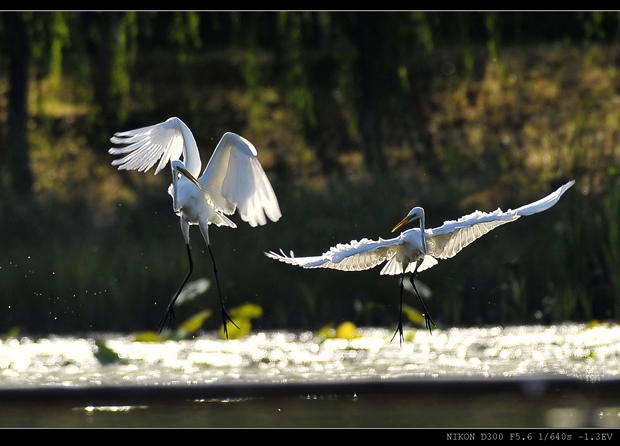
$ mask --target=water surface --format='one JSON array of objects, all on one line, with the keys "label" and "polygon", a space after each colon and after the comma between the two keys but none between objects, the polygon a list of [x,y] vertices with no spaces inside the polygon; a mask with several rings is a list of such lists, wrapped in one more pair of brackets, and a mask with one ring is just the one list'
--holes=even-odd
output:
[{"label": "water surface", "polygon": [[[93,334],[82,338],[55,336],[40,339],[18,338],[0,342],[0,425],[39,427],[59,426],[196,427],[544,427],[566,425],[576,427],[620,426],[620,395],[616,392],[620,367],[620,326],[613,324],[566,324],[562,325],[473,328],[457,328],[433,331],[409,330],[401,347],[389,329],[361,328],[354,339],[321,339],[308,332],[259,332],[239,340],[222,341],[215,333],[205,333],[191,340],[156,343],[134,342],[132,335]],[[117,362],[103,364],[97,359],[97,339],[118,354]]]}]

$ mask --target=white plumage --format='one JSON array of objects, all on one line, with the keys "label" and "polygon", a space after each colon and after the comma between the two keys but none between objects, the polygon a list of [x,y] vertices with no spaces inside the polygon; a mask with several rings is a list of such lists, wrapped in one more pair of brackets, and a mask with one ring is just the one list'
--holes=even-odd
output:
[{"label": "white plumage", "polygon": [[[425,229],[425,213],[421,207],[415,207],[393,228],[392,232],[418,218],[421,226],[404,231],[396,238],[372,240],[365,238],[358,241],[354,240],[346,244],[338,244],[319,256],[303,257],[288,256],[283,253],[267,252],[264,255],[282,262],[306,268],[328,268],[346,271],[356,271],[365,270],[385,263],[380,273],[386,275],[401,275],[401,313],[402,317],[402,281],[405,273],[413,273],[410,280],[414,286],[413,278],[416,272],[425,270],[437,264],[437,259],[446,259],[454,256],[469,244],[498,226],[514,221],[521,217],[544,211],[556,204],[564,192],[574,184],[574,180],[565,184],[552,193],[541,199],[513,210],[503,211],[499,208],[491,213],[477,211],[453,221],[446,221],[442,226],[431,229]],[[427,328],[433,321],[424,307]],[[400,321],[397,331],[403,340],[402,325]],[[425,305],[417,293],[423,306]]]},{"label": "white plumage", "polygon": [[185,123],[178,118],[172,117],[162,123],[129,131],[117,132],[111,139],[111,143],[126,145],[108,149],[111,155],[125,155],[111,162],[121,170],[147,171],[159,161],[155,171],[156,175],[170,162],[172,173],[172,183],[168,190],[173,199],[173,210],[180,218],[181,229],[186,243],[190,266],[190,270],[176,293],[159,325],[161,330],[167,321],[174,317],[173,305],[193,270],[189,239],[189,225],[198,225],[208,247],[213,263],[220,299],[224,329],[227,336],[227,321],[234,323],[225,310],[215,263],[210,245],[208,229],[209,224],[234,228],[236,224],[226,216],[238,212],[242,220],[253,226],[266,224],[267,218],[275,222],[282,216],[275,193],[257,157],[257,152],[252,143],[237,134],[228,132],[222,136],[201,176],[201,160],[197,145],[192,133]]}]

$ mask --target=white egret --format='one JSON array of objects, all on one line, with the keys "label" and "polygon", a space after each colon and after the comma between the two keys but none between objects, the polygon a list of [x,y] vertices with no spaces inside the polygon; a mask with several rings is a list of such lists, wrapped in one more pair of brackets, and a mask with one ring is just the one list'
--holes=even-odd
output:
[{"label": "white egret", "polygon": [[185,240],[189,262],[189,271],[168,306],[165,314],[158,324],[160,333],[165,324],[175,318],[173,306],[193,270],[193,264],[190,246],[189,225],[198,225],[210,253],[219,294],[224,330],[228,338],[227,321],[237,326],[226,311],[220,287],[217,268],[211,248],[208,230],[209,224],[236,228],[236,224],[225,215],[233,214],[236,209],[243,220],[254,226],[267,224],[266,216],[274,223],[282,216],[275,193],[257,157],[257,152],[252,143],[237,134],[226,132],[217,145],[204,171],[200,177],[201,161],[197,145],[192,133],[185,123],[178,118],[172,117],[164,122],[155,125],[117,133],[110,139],[113,144],[124,144],[124,147],[109,148],[109,154],[124,156],[111,162],[121,170],[147,171],[159,160],[155,175],[170,161],[172,172],[172,182],[168,190],[173,200],[173,210],[180,218],[181,229]]},{"label": "white egret", "polygon": [[401,275],[400,286],[400,310],[398,327],[394,335],[399,332],[401,344],[403,340],[402,309],[403,281],[405,274],[411,272],[410,282],[414,288],[424,310],[426,327],[431,331],[431,324],[435,325],[428,312],[415,285],[414,276],[419,271],[423,271],[437,264],[437,259],[446,259],[454,256],[469,244],[500,225],[517,220],[519,217],[544,211],[557,203],[562,194],[574,184],[574,180],[562,186],[554,192],[537,201],[513,210],[503,211],[499,209],[489,213],[477,211],[453,221],[446,221],[442,226],[431,229],[425,229],[425,214],[423,208],[415,207],[393,228],[392,232],[416,219],[420,222],[419,227],[406,230],[397,237],[385,240],[381,238],[377,241],[364,238],[360,241],[354,240],[346,244],[338,244],[319,256],[302,257],[288,256],[283,253],[266,252],[265,256],[290,264],[306,268],[328,268],[349,271],[357,271],[369,269],[386,262],[380,274],[385,275]]}]

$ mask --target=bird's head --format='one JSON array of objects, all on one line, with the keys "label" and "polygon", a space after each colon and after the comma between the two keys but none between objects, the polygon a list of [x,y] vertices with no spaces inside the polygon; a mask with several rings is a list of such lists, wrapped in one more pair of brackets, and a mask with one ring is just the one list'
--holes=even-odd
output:
[{"label": "bird's head", "polygon": [[200,189],[202,189],[201,183],[187,170],[185,166],[182,162],[178,160],[175,160],[171,162],[171,166],[174,171],[178,172],[183,175],[192,182]]},{"label": "bird's head", "polygon": [[423,219],[424,217],[424,210],[420,207],[414,207],[410,211],[405,218],[404,218],[393,228],[391,232],[393,232],[405,225],[416,219]]}]

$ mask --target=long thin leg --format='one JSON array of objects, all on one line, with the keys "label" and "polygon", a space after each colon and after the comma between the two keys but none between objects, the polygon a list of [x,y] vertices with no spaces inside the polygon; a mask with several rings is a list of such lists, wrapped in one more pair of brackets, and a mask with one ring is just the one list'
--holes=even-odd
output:
[{"label": "long thin leg", "polygon": [[228,336],[227,322],[232,323],[238,330],[239,328],[237,325],[232,319],[227,312],[225,308],[220,286],[216,263],[211,249],[210,244],[207,244],[208,248],[211,258],[213,265],[213,269],[217,284],[221,307],[221,313],[224,331],[227,340]]},{"label": "long thin leg", "polygon": [[404,340],[403,328],[402,323],[402,315],[403,295],[403,291],[404,287],[403,283],[404,277],[404,272],[402,273],[400,284],[400,299],[399,318],[399,322],[396,330],[390,342],[393,340],[397,333],[399,333],[400,344],[402,347],[402,344]]},{"label": "long thin leg", "polygon": [[432,330],[431,325],[436,326],[436,325],[430,316],[428,311],[415,285],[414,278],[415,274],[417,270],[417,264],[416,267],[413,273],[410,278],[410,281],[417,295],[424,311],[425,323],[425,327],[429,330],[430,334],[432,334]]},{"label": "long thin leg", "polygon": [[[418,268],[421,262],[418,262],[410,278],[410,282],[414,289],[418,297],[424,312],[425,326],[429,331],[432,335],[432,329],[431,324],[436,327],[436,325],[430,316],[428,311],[415,285],[414,278]],[[396,330],[391,340],[393,340],[397,333],[399,334],[400,342],[401,346],[404,339],[402,320],[403,292],[404,287],[403,282],[405,273],[403,272],[400,283],[400,297],[399,318],[399,322]]]},{"label": "long thin leg", "polygon": [[167,321],[169,328],[171,320],[176,318],[175,317],[173,306],[178,298],[183,288],[193,271],[193,264],[190,245],[186,243],[189,262],[189,270],[183,281],[175,294],[166,311],[164,315],[157,325],[159,328],[158,333],[161,333],[162,330]]}]

